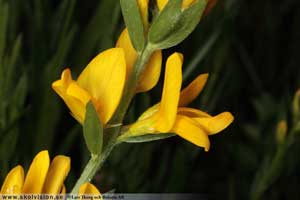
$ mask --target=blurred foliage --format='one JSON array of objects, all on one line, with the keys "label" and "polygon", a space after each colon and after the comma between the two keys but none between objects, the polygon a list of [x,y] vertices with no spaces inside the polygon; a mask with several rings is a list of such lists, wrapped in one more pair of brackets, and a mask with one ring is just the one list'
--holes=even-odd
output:
[{"label": "blurred foliage", "polygon": [[[254,0],[250,1],[228,0],[220,1],[211,14],[204,18],[190,37],[177,47],[164,51],[165,56],[176,50],[185,54],[184,83],[189,83],[198,73],[210,72],[209,82],[201,96],[192,105],[213,114],[228,110],[234,114],[236,120],[227,130],[213,137],[211,150],[207,153],[177,137],[155,142],[139,144],[123,144],[116,149],[94,180],[103,192],[116,188],[116,192],[190,192],[203,193],[215,199],[247,199],[268,170],[280,146],[276,140],[276,129],[279,121],[287,119],[289,130],[295,126],[291,111],[293,94],[300,86],[300,59],[299,55],[300,37],[300,2],[296,0],[277,1],[273,0]],[[81,128],[69,114],[67,109],[51,88],[51,83],[58,78],[63,68],[70,67],[77,73],[100,51],[113,46],[124,25],[118,0],[86,1],[62,0],[0,0],[0,158],[1,180],[9,169],[18,163],[24,163],[28,166],[32,157],[41,149],[48,149],[51,155],[64,154],[72,157],[72,168],[67,185],[72,186],[86,163],[88,154],[84,143]],[[299,137],[295,137],[283,155],[280,168],[268,183],[263,195],[267,199],[299,199],[300,176],[299,171]],[[127,122],[131,122],[148,107],[159,100],[162,86],[161,82],[149,93],[141,94],[136,97],[126,118]]]}]

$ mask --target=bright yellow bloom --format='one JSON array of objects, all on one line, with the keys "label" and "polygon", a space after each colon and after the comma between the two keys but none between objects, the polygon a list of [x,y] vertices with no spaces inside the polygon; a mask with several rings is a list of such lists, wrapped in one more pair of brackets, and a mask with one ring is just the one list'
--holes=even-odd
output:
[{"label": "bright yellow bloom", "polygon": [[[56,156],[50,164],[50,160],[49,155],[47,150],[38,153],[33,160],[30,167],[24,180],[24,170],[22,166],[17,166],[10,171],[7,175],[1,188],[1,194],[39,194],[43,193],[48,194],[64,194],[66,190],[65,191],[64,181],[68,174],[70,170],[71,161],[69,157],[61,155]],[[80,193],[91,194],[100,194],[98,190],[91,184],[87,183],[82,185],[80,189]]]},{"label": "bright yellow bloom", "polygon": [[[157,50],[159,51],[154,52],[150,58],[146,66],[139,79],[139,81],[137,85],[136,92],[143,92],[147,91],[151,89],[155,86],[159,79],[161,70],[162,58],[162,54],[161,50]],[[134,65],[137,59],[137,53],[134,48],[130,40],[129,34],[127,28],[125,28],[120,35],[117,41],[116,46],[116,47],[123,48],[125,53],[126,63],[126,70],[127,78],[129,77],[133,70]],[[141,15],[143,22],[145,32],[147,32],[149,24],[148,19],[148,0],[137,0],[138,3]]]},{"label": "bright yellow bloom", "polygon": [[53,82],[52,87],[57,93],[66,103],[75,119],[82,123],[84,121],[86,109],[86,104],[90,101],[92,101],[99,115],[102,124],[106,124],[112,116],[118,105],[122,95],[126,77],[126,64],[124,52],[123,48],[111,48],[97,55],[87,66],[80,75],[76,81],[72,79],[71,73],[69,69],[65,69],[62,73],[60,80]]},{"label": "bright yellow bloom", "polygon": [[[204,16],[207,15],[216,4],[217,2],[217,0],[208,0],[204,13]],[[182,5],[182,9],[185,9],[189,7],[198,0],[183,0]],[[160,10],[161,10],[165,7],[168,2],[168,0],[157,0],[157,5],[159,9]]]},{"label": "bright yellow bloom", "polygon": [[211,146],[208,138],[208,135],[216,134],[226,128],[233,120],[232,114],[228,112],[224,112],[216,116],[212,116],[202,111],[196,109],[185,107],[188,104],[198,96],[202,90],[208,78],[208,74],[199,75],[193,82],[180,92],[182,80],[182,74],[181,70],[183,59],[182,54],[174,53],[168,59],[166,65],[165,79],[163,89],[162,98],[160,103],[155,105],[144,112],[139,118],[137,122],[130,126],[129,131],[120,137],[123,138],[148,134],[156,134],[172,132],[200,147],[204,147],[207,152]]}]

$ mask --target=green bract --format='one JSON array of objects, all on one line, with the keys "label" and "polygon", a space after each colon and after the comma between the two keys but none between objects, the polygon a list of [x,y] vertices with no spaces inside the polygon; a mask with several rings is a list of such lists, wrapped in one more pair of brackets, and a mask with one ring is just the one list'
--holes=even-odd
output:
[{"label": "green bract", "polygon": [[128,29],[130,38],[133,46],[137,52],[141,52],[143,50],[145,41],[144,34],[144,29],[142,20],[138,5],[136,1],[137,0],[120,0],[122,12],[126,26]]},{"label": "green bract", "polygon": [[98,155],[100,154],[102,150],[103,140],[103,128],[98,116],[98,115],[91,101],[87,104],[86,109],[86,114],[83,126],[83,130],[85,141],[89,150],[90,151],[92,155]]},{"label": "green bract", "polygon": [[176,45],[184,40],[195,28],[199,22],[204,11],[206,6],[207,2],[206,0],[199,0],[188,8],[183,10],[181,6],[182,4],[182,0],[172,0],[174,1],[169,1],[165,8],[161,12],[154,20],[152,25],[149,31],[149,42],[157,48],[161,49],[165,49]]}]

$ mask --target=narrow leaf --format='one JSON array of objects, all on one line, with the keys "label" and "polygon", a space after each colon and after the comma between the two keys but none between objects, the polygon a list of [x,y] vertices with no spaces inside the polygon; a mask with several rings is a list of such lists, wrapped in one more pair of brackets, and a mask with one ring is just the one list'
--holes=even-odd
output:
[{"label": "narrow leaf", "polygon": [[135,49],[139,52],[143,50],[145,41],[144,34],[144,28],[141,16],[138,5],[136,0],[120,0],[122,13],[124,18],[125,23],[128,30],[131,41]]},{"label": "narrow leaf", "polygon": [[6,35],[7,31],[8,15],[8,5],[6,3],[0,2],[0,61],[1,63],[1,59],[4,55],[4,52],[6,44]]},{"label": "narrow leaf", "polygon": [[92,154],[98,155],[100,154],[102,150],[103,140],[103,127],[99,119],[98,114],[95,109],[92,103],[93,102],[89,102],[86,107],[86,113],[85,120],[83,126],[83,130],[85,141],[89,150]]},{"label": "narrow leaf", "polygon": [[[174,10],[172,11],[176,17],[176,19],[171,17],[166,19],[160,16],[155,20],[157,24],[161,24],[158,26],[153,23],[153,30],[151,30],[149,34],[149,41],[159,48],[164,49],[169,48],[178,44],[184,40],[196,27],[200,20],[207,3],[206,0],[199,0],[190,7],[184,10],[180,10],[180,12]],[[169,32],[164,35],[159,36],[159,32],[164,29],[164,25],[169,28]],[[166,24],[168,23],[172,25],[172,26]],[[167,8],[168,4],[163,11]],[[174,0],[175,2],[180,0]],[[171,16],[171,11],[169,11]],[[161,16],[164,13],[162,12]]]},{"label": "narrow leaf", "polygon": [[154,44],[160,43],[161,42],[166,39],[169,35],[173,33],[176,26],[176,25],[180,19],[181,11],[182,0],[170,0],[165,7],[161,12],[155,19],[152,24],[149,31],[149,41]]}]

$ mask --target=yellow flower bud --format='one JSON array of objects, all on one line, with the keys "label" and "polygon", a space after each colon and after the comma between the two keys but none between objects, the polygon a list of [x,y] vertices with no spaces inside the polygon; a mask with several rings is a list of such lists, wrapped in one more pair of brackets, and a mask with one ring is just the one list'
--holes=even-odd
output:
[{"label": "yellow flower bud", "polygon": [[277,125],[276,135],[276,139],[278,143],[282,143],[285,139],[287,134],[287,124],[286,120],[281,120]]}]

